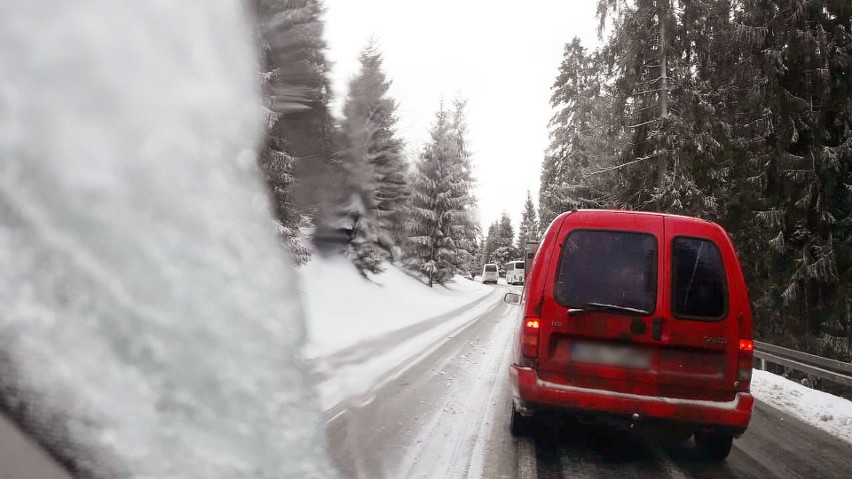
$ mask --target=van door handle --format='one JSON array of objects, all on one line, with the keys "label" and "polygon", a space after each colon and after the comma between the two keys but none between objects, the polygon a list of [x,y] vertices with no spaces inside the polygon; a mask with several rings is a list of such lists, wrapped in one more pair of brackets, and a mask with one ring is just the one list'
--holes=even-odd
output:
[{"label": "van door handle", "polygon": [[652,338],[656,340],[661,340],[662,336],[663,328],[663,317],[657,317],[652,320]]}]

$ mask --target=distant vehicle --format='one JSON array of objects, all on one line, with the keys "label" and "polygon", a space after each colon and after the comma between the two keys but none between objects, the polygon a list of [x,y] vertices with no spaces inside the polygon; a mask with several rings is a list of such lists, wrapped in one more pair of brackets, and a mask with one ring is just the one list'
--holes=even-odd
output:
[{"label": "distant vehicle", "polygon": [[482,281],[483,284],[489,284],[487,283],[497,284],[498,280],[498,269],[496,264],[490,263],[483,266]]},{"label": "distant vehicle", "polygon": [[696,443],[709,458],[722,461],[729,454],[733,439],[746,432],[754,402],[750,389],[753,362],[752,315],[742,271],[729,236],[720,226],[700,219],[662,214],[596,210],[564,213],[551,222],[533,259],[523,296],[508,292],[506,302],[521,304],[515,354],[510,370],[513,394],[511,433],[518,435],[529,431],[531,417],[539,410],[556,408],[585,419],[626,426],[653,424],[685,440],[694,434]]},{"label": "distant vehicle", "polygon": [[512,261],[507,263],[505,268],[506,270],[506,279],[508,284],[513,285],[523,285],[525,278],[524,270],[525,272],[525,266],[524,261],[518,261]]},{"label": "distant vehicle", "polygon": [[537,241],[533,242],[534,241],[530,241],[526,243],[525,254],[525,279],[528,274],[530,270],[530,266],[533,258],[538,248],[539,243]]}]

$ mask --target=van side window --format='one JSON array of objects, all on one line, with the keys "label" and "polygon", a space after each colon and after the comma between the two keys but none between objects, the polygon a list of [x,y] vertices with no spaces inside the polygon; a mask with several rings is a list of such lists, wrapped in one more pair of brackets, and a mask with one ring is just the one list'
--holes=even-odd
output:
[{"label": "van side window", "polygon": [[672,243],[672,270],[673,274],[672,307],[673,314],[677,317],[686,319],[719,320],[725,316],[727,305],[727,297],[726,276],[719,248],[714,242],[705,239],[686,237],[675,237]]}]

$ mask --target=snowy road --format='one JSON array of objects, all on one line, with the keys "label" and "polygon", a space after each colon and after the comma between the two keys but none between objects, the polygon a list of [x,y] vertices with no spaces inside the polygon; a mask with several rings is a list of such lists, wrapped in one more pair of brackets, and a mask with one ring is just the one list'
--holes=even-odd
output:
[{"label": "snowy road", "polygon": [[[370,350],[384,352],[406,342],[407,336],[423,337],[427,329],[442,328],[450,332],[424,345],[423,354],[385,374],[378,388],[365,396],[332,409],[327,427],[330,450],[345,476],[368,478],[567,478],[572,477],[767,478],[846,478],[852,470],[852,446],[764,403],[757,404],[749,431],[735,443],[731,455],[724,464],[703,463],[690,443],[680,446],[669,446],[650,439],[552,418],[542,433],[531,439],[515,439],[508,434],[509,387],[507,373],[514,309],[500,301],[507,287],[497,285],[494,292],[461,308],[418,325],[399,330],[369,344]],[[55,464],[0,417],[0,479],[67,477]],[[364,356],[351,357],[351,351],[343,350],[331,363],[364,362]]]},{"label": "snowy road", "polygon": [[[389,373],[388,378],[367,400],[334,409],[327,425],[329,445],[336,461],[347,477],[376,478],[380,477],[445,478],[467,477],[502,478],[623,477],[718,478],[818,478],[848,477],[852,468],[852,446],[769,406],[758,402],[749,431],[734,443],[734,449],[725,464],[709,464],[698,458],[692,442],[673,447],[651,439],[555,419],[535,439],[513,439],[508,432],[509,390],[507,373],[514,309],[500,301],[507,288],[499,286],[478,307],[482,312],[425,350],[429,352]],[[390,337],[384,347],[390,348],[402,338]]]}]

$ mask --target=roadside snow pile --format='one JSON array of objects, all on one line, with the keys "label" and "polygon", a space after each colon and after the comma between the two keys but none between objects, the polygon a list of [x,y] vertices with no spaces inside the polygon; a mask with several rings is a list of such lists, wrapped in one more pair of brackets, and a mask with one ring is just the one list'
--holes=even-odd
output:
[{"label": "roadside snow pile", "polygon": [[420,322],[446,313],[485,296],[495,289],[457,276],[449,285],[430,288],[393,265],[389,266],[385,272],[368,281],[361,277],[349,261],[343,258],[324,259],[316,256],[300,270],[301,285],[308,322],[308,340],[305,352],[308,357],[326,356],[370,338]]},{"label": "roadside snow pile", "polygon": [[852,443],[852,402],[843,398],[809,388],[780,376],[764,371],[754,370],[751,388],[752,392],[757,399],[769,404],[837,437]]},{"label": "roadside snow pile", "polygon": [[393,266],[370,282],[361,277],[347,259],[324,260],[316,257],[301,270],[301,284],[308,321],[308,339],[305,353],[314,372],[321,398],[321,407],[330,412],[345,402],[367,402],[371,400],[373,391],[402,373],[408,367],[469,325],[496,302],[485,299],[491,294],[500,294],[495,288],[458,277],[448,286],[428,287]]}]

